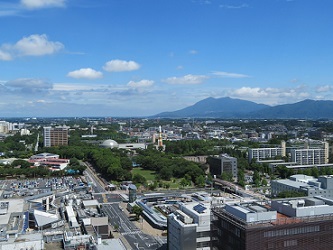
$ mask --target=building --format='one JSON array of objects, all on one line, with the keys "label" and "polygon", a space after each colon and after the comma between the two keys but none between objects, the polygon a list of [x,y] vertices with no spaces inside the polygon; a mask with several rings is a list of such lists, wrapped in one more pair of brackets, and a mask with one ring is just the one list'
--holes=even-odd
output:
[{"label": "building", "polygon": [[322,198],[304,198],[306,199],[273,200],[270,205],[258,202],[242,203],[217,207],[212,209],[213,216],[212,229],[212,250],[244,250],[291,249],[295,250],[314,249],[332,249],[333,241],[332,233],[333,221],[333,200],[329,200]]},{"label": "building", "polygon": [[137,188],[134,184],[130,184],[128,187],[129,193],[129,203],[133,203],[136,200],[137,196]]},{"label": "building", "polygon": [[211,245],[210,226],[210,216],[211,216],[209,203],[199,203],[195,203],[181,204],[179,208],[176,212],[168,216],[168,249],[173,250],[192,250],[196,249],[205,250],[209,250]]},{"label": "building", "polygon": [[220,156],[216,157],[211,157],[207,159],[207,163],[208,163],[210,168],[210,172],[212,176],[217,175],[215,176],[220,176],[223,174],[221,173],[226,173],[231,174],[233,178],[237,178],[238,171],[237,166],[237,158],[229,156],[228,154],[221,154]]},{"label": "building", "polygon": [[257,161],[261,161],[263,160],[275,158],[277,156],[282,157],[286,156],[286,145],[285,141],[281,141],[281,145],[280,147],[270,148],[249,148],[248,151],[248,159],[250,163],[254,158]]},{"label": "building", "polygon": [[298,192],[304,193],[304,196],[314,197],[316,196],[320,196],[328,198],[333,198],[333,175],[323,176],[319,176],[318,178],[314,178],[314,177],[301,174],[296,174],[298,175],[293,175],[288,178],[290,179],[274,180],[271,181],[271,196],[277,196],[281,192],[285,191]]},{"label": "building", "polygon": [[68,145],[68,127],[44,127],[44,133],[43,131],[44,141],[44,147],[51,147],[55,146]]},{"label": "building", "polygon": [[107,148],[115,148],[131,150],[140,149],[146,149],[147,147],[148,146],[144,143],[128,143],[118,144],[115,140],[110,139],[103,141],[100,145],[100,147]]},{"label": "building", "polygon": [[308,148],[306,145],[304,149],[292,149],[290,150],[291,162],[295,162],[300,165],[307,165],[322,164],[326,164],[328,163],[329,155],[329,144],[326,142],[323,143],[323,148]]}]

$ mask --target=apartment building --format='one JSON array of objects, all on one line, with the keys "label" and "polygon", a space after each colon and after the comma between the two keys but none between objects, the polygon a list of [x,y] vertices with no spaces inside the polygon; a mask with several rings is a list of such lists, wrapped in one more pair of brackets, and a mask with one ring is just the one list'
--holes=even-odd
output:
[{"label": "apartment building", "polygon": [[295,162],[300,165],[307,165],[322,164],[326,164],[328,163],[329,155],[329,146],[328,142],[323,142],[323,146],[320,148],[309,148],[306,143],[303,149],[291,149],[289,155],[290,153],[291,162]]},{"label": "apartment building", "polygon": [[268,148],[249,148],[248,151],[248,159],[250,163],[254,158],[257,161],[263,161],[261,160],[276,158],[274,157],[279,156],[283,157],[286,156],[286,145],[285,141],[281,141],[281,145],[280,147]]}]

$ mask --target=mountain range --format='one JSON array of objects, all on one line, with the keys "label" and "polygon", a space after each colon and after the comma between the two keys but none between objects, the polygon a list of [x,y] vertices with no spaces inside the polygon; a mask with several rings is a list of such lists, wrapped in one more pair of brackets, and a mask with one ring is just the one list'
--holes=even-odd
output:
[{"label": "mountain range", "polygon": [[211,118],[246,119],[329,119],[333,118],[333,101],[327,100],[311,100],[309,99],[291,104],[287,104],[272,106],[239,99],[234,99],[229,97],[215,98],[211,97],[200,101],[191,106],[172,112],[164,112],[153,116],[155,117],[168,118],[184,118],[188,117],[203,118]]}]

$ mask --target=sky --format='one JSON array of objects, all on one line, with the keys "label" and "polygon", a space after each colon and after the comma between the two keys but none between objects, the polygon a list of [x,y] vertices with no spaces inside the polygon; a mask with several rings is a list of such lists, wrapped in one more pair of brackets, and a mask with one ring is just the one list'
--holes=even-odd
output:
[{"label": "sky", "polygon": [[182,109],[208,97],[231,97],[274,106],[282,104],[293,103],[306,99],[323,100],[333,100],[333,0],[327,0],[49,0],[0,0],[0,117],[106,116],[111,117],[133,117],[154,115],[162,112]]}]

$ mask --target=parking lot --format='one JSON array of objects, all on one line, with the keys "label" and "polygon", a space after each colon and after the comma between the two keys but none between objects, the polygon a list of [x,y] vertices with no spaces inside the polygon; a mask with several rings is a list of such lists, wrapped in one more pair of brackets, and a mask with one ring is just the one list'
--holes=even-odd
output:
[{"label": "parking lot", "polygon": [[82,178],[77,178],[70,176],[65,176],[63,177],[37,178],[29,179],[16,179],[0,180],[0,187],[3,191],[1,198],[22,197],[27,196],[31,196],[36,195],[42,193],[53,191],[72,190],[76,188],[85,186],[81,179]]}]

